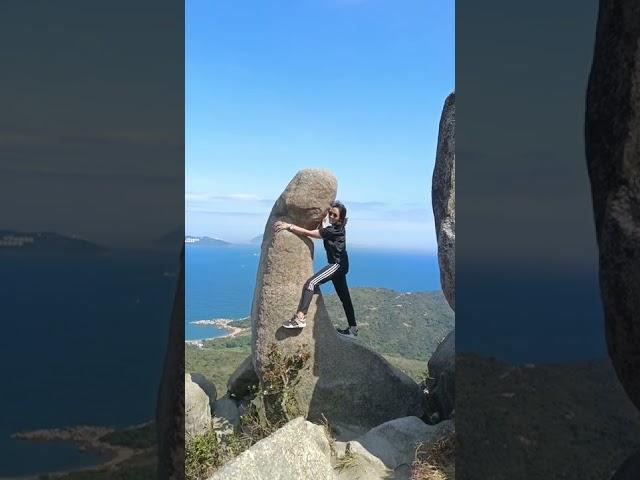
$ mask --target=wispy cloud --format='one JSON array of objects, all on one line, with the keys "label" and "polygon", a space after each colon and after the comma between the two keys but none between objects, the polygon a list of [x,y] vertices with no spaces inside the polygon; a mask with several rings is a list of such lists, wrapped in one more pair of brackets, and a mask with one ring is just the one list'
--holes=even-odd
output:
[{"label": "wispy cloud", "polygon": [[247,217],[257,217],[266,218],[269,212],[254,212],[232,211],[211,210],[207,209],[197,209],[187,208],[185,212],[196,214],[214,215],[230,217],[236,217],[240,216]]},{"label": "wispy cloud", "polygon": [[188,202],[226,201],[247,202],[270,203],[274,203],[274,200],[261,197],[258,195],[250,193],[215,194],[213,193],[191,192],[186,192],[185,199]]}]

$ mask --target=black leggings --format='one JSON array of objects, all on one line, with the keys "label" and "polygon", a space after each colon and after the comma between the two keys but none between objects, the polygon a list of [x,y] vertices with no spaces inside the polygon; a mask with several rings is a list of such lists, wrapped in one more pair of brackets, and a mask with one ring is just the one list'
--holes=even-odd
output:
[{"label": "black leggings", "polygon": [[349,326],[356,326],[354,310],[348,288],[346,277],[348,270],[339,264],[329,264],[320,270],[310,278],[308,279],[303,288],[298,310],[306,314],[314,293],[320,293],[319,285],[331,280],[342,304],[348,321]]}]

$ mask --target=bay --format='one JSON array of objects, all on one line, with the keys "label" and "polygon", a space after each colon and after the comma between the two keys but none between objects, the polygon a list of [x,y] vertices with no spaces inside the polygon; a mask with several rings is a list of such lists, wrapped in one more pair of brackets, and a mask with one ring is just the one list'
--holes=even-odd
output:
[{"label": "bay", "polygon": [[[255,285],[260,253],[260,245],[232,245],[219,247],[187,246],[185,255],[186,273],[185,281],[186,291],[185,340],[193,340],[223,336],[226,331],[210,326],[193,325],[192,321],[221,318],[238,319],[249,316]],[[431,252],[421,251],[403,251],[357,248],[350,248],[349,252],[350,268],[347,278],[350,287],[376,287],[393,289],[402,292],[429,291],[441,289],[437,256]],[[313,264],[315,272],[326,264],[326,256],[321,244],[317,241]],[[321,286],[323,294],[334,293],[333,285],[329,282]]]}]

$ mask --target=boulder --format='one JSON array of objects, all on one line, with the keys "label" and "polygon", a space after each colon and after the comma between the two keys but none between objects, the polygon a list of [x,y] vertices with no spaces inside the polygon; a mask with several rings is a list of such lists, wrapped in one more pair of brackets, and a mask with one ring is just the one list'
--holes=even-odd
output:
[{"label": "boulder", "polygon": [[296,479],[331,480],[336,478],[331,462],[331,449],[329,441],[322,426],[316,425],[300,417],[291,421],[268,437],[260,441],[221,468],[210,477],[211,480],[285,480]]},{"label": "boulder", "polygon": [[354,465],[347,469],[340,471],[338,478],[342,480],[365,478],[372,480],[394,478],[410,478],[411,466],[414,460],[417,447],[420,443],[428,444],[439,438],[446,433],[453,430],[453,422],[447,421],[434,426],[425,424],[422,420],[416,417],[411,416],[393,420],[375,427],[360,437],[350,442],[336,442],[336,451],[338,458],[344,456],[348,448],[356,459]]},{"label": "boulder", "polygon": [[[258,377],[262,377],[267,368],[269,352],[274,344],[283,353],[290,354],[303,349],[310,355],[308,364],[311,368],[301,372],[297,398],[301,414],[313,421],[320,421],[323,414],[333,423],[351,423],[369,428],[399,416],[422,415],[425,401],[419,386],[409,377],[392,366],[381,356],[356,342],[338,337],[320,294],[314,296],[307,314],[307,327],[301,330],[289,330],[282,328],[282,322],[295,314],[305,281],[313,274],[314,243],[308,238],[299,236],[286,230],[275,234],[273,224],[280,219],[313,230],[320,224],[330,203],[335,200],[337,185],[335,177],[325,170],[307,169],[297,173],[275,203],[266,225],[251,312],[253,364]],[[320,255],[326,255],[322,249]]]},{"label": "boulder", "polygon": [[238,401],[230,397],[228,393],[220,399],[216,401],[214,411],[215,409],[215,415],[213,419],[213,429],[221,436],[232,434],[236,428],[240,426],[240,413],[238,405]]},{"label": "boulder", "polygon": [[442,290],[451,308],[455,311],[455,91],[446,98],[440,122],[436,157],[432,180],[432,204],[435,222],[438,253]]},{"label": "boulder", "polygon": [[455,328],[441,341],[428,362],[428,367],[429,377],[426,383],[426,387],[428,394],[428,398],[433,401],[437,410],[440,419],[451,418],[455,405]]},{"label": "boulder", "polygon": [[640,407],[640,286],[640,105],[638,99],[640,95],[640,4],[633,1],[601,2],[597,30],[594,57],[588,86],[585,130],[586,138],[586,151],[599,251],[601,291],[604,305],[606,338],[610,357],[621,382],[636,407]]},{"label": "boulder", "polygon": [[197,383],[192,380],[192,374],[185,374],[184,378],[185,392],[185,424],[184,428],[186,438],[206,433],[211,428],[212,416],[210,399],[204,389]]},{"label": "boulder", "polygon": [[640,477],[640,450],[625,460],[615,473],[611,480],[638,480]]},{"label": "boulder", "polygon": [[168,341],[160,387],[158,390],[156,415],[158,451],[158,479],[165,480],[169,479],[175,480],[184,478],[185,410],[184,351],[184,320],[185,305],[184,282],[184,247],[180,256],[180,272],[170,321]]},{"label": "boulder", "polygon": [[238,426],[240,422],[240,416],[238,404],[238,401],[230,397],[228,393],[220,399],[216,401],[215,406],[215,416],[218,417],[223,418],[235,426]]},{"label": "boulder", "polygon": [[192,382],[197,384],[206,394],[208,396],[210,405],[212,409],[212,414],[217,398],[217,391],[215,385],[203,375],[198,373],[189,373],[190,379]]},{"label": "boulder", "polygon": [[414,461],[416,448],[419,443],[429,443],[450,428],[451,422],[442,422],[436,426],[428,425],[414,415],[386,422],[372,429],[363,436],[351,442],[355,452],[362,449],[381,460],[387,468],[394,470],[402,464],[410,464]]},{"label": "boulder", "polygon": [[[398,475],[392,470],[386,467],[382,461],[376,457],[370,454],[358,445],[353,448],[351,443],[341,449],[335,465],[338,480],[359,480],[363,479],[372,480],[410,480],[410,475]],[[347,447],[350,452],[350,457],[349,464],[342,467],[340,465],[341,459],[345,454]]]},{"label": "boulder", "polygon": [[[627,394],[636,407],[640,408],[640,286],[640,28],[640,3],[633,0],[600,0],[593,59],[587,90],[585,129],[585,146],[599,251],[600,285],[604,308],[606,341],[609,354],[617,374]],[[629,461],[616,478],[640,478],[640,462]]]},{"label": "boulder", "polygon": [[259,384],[259,380],[252,363],[252,357],[250,354],[234,372],[230,377],[227,383],[227,390],[233,395],[239,398],[245,397],[251,393],[251,388]]}]

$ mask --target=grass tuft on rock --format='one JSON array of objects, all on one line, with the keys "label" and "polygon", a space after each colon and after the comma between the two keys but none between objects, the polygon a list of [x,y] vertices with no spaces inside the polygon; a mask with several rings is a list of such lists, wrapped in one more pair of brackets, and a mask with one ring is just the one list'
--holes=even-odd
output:
[{"label": "grass tuft on rock", "polygon": [[249,404],[247,410],[241,417],[240,428],[231,434],[219,435],[214,431],[188,439],[186,443],[185,456],[185,476],[187,480],[201,480],[206,478],[223,465],[259,441],[267,437],[296,417],[301,416],[295,395],[295,388],[299,381],[299,373],[308,367],[307,363],[310,355],[303,346],[296,352],[288,356],[279,351],[274,343],[267,354],[268,361],[264,368],[263,382],[254,391],[254,397]]},{"label": "grass tuft on rock", "polygon": [[350,444],[351,443],[347,443],[344,455],[338,457],[334,468],[340,472],[350,469],[358,467],[360,464],[360,459],[359,455],[351,451]]},{"label": "grass tuft on rock", "polygon": [[416,459],[412,465],[412,473],[411,480],[455,480],[455,433],[449,432],[431,443],[418,445],[416,452]]}]

